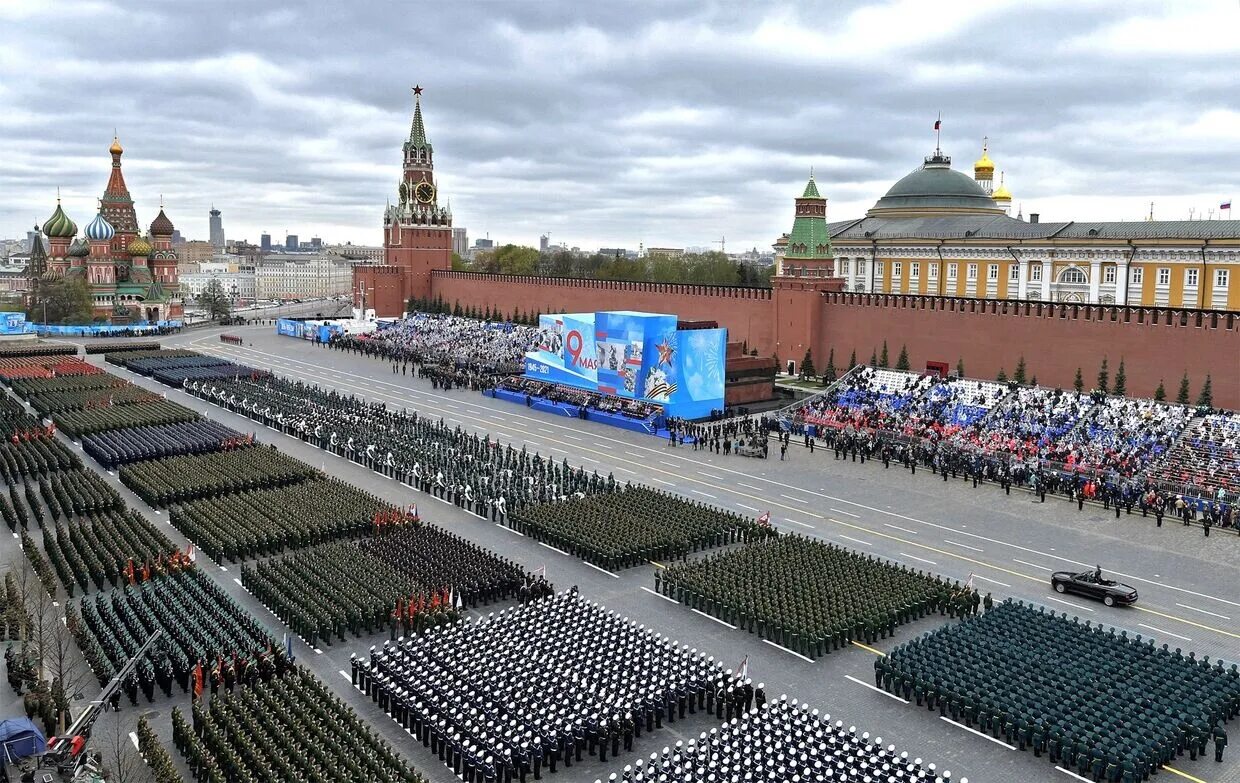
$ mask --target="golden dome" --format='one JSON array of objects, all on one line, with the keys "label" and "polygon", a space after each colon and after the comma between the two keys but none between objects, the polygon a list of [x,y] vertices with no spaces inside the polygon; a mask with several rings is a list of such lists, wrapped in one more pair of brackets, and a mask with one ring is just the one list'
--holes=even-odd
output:
[{"label": "golden dome", "polygon": [[1010,192],[1005,186],[1003,172],[1001,172],[1001,181],[999,187],[992,192],[991,197],[997,202],[1011,202],[1012,196]]},{"label": "golden dome", "polygon": [[987,143],[984,142],[982,155],[974,164],[974,170],[975,174],[984,173],[993,173],[995,166],[994,162],[989,158],[988,154]]},{"label": "golden dome", "polygon": [[114,155],[119,155],[123,153],[123,149],[121,145],[117,136],[114,136],[114,139],[109,149],[109,152]]},{"label": "golden dome", "polygon": [[128,253],[133,257],[137,257],[144,258],[150,255],[153,249],[151,244],[141,236],[139,236],[129,243],[127,247]]}]

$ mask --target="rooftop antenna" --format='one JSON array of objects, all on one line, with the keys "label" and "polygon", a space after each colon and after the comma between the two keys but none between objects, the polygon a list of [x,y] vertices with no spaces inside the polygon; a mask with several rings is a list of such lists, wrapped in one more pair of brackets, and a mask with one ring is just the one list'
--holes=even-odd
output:
[{"label": "rooftop antenna", "polygon": [[1190,206],[1189,211],[1189,219],[1190,221],[1194,220],[1194,216],[1195,208]]}]

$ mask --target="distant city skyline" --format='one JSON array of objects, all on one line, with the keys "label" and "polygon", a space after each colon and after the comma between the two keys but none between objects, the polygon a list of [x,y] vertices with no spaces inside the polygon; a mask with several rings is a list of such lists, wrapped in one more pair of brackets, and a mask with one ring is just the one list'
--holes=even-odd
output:
[{"label": "distant city skyline", "polygon": [[[421,9],[394,17],[381,4],[334,7],[290,1],[257,8],[237,1],[206,7],[163,4],[17,0],[0,5],[0,82],[5,102],[6,165],[0,172],[0,236],[19,237],[54,211],[58,187],[66,212],[81,226],[90,221],[108,171],[106,150],[115,128],[127,150],[126,168],[143,222],[164,206],[185,237],[209,238],[206,213],[213,202],[226,215],[228,237],[317,233],[326,243],[379,244],[382,211],[398,172],[391,153],[407,134],[412,82],[421,82],[428,132],[435,145],[440,192],[470,234],[538,248],[541,234],[571,247],[706,246],[726,233],[730,249],[766,248],[790,226],[789,202],[813,166],[832,220],[855,219],[934,148],[933,119],[943,113],[942,149],[967,173],[985,135],[1018,209],[1051,220],[1142,220],[1153,206],[1156,218],[1207,217],[1240,191],[1236,166],[1225,165],[1240,119],[1232,76],[1240,66],[1240,7],[1231,0],[1190,4],[1135,2],[1115,9],[1058,0],[957,4],[945,9],[906,0],[876,4],[774,3],[740,16],[729,3],[649,3],[642,12],[550,2]],[[340,56],[311,58],[316,30],[330,30]],[[142,31],[143,47],[121,54],[107,41]],[[292,39],[278,34],[293,27],[306,32]],[[416,59],[406,43],[417,36]]]}]

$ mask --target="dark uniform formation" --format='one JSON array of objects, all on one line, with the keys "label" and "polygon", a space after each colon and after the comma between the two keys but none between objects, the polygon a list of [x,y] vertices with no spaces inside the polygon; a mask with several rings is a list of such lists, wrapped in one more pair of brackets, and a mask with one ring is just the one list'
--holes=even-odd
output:
[{"label": "dark uniform formation", "polygon": [[773,535],[773,530],[733,512],[724,511],[659,490],[630,486],[618,492],[551,503],[524,509],[512,515],[508,523],[514,530],[554,546],[606,569],[617,570],[658,560],[679,558],[700,550],[742,541],[758,540]]},{"label": "dark uniform formation", "polygon": [[238,561],[331,541],[355,538],[372,531],[376,518],[393,512],[391,505],[371,494],[333,478],[321,478],[272,489],[255,489],[230,495],[206,498],[172,506],[169,514],[172,524],[218,563],[227,560]]},{"label": "dark uniform formation", "polygon": [[1032,607],[1008,600],[980,617],[938,629],[876,660],[876,682],[881,688],[1026,750],[1048,754],[1050,761],[1093,780],[1132,782],[1145,779],[1187,751],[1194,760],[1213,739],[1219,762],[1227,739],[1222,723],[1240,714],[1240,674],[1234,664],[1225,670],[1221,664],[1134,636]]},{"label": "dark uniform formation", "polygon": [[297,668],[282,667],[276,672],[265,672],[253,682],[210,697],[209,703],[194,701],[189,722],[178,707],[173,710],[173,741],[197,780],[203,783],[288,783],[304,781],[316,783],[424,783],[425,778],[410,767],[350,709],[309,673]]},{"label": "dark uniform formation", "polygon": [[212,420],[202,420],[161,426],[139,427],[104,433],[82,438],[83,451],[108,469],[129,463],[188,454],[205,454],[236,446],[251,438]]},{"label": "dark uniform formation", "polygon": [[[743,707],[742,683],[727,676],[717,662],[579,597],[572,590],[484,618],[436,628],[372,649],[369,660],[353,659],[353,682],[467,783],[509,783],[580,762],[584,752],[605,761],[623,746],[631,751],[633,737],[703,708],[722,714],[724,700],[730,715]],[[721,688],[726,697],[715,698]]]},{"label": "dark uniform formation", "polygon": [[[765,695],[755,698],[756,704],[740,715],[686,743],[678,742],[609,776],[608,783],[715,783],[751,781],[818,783],[833,781],[870,781],[874,783],[952,783],[951,771],[938,772],[934,764],[926,764],[889,744],[885,746],[881,737],[871,737],[868,731],[859,735],[855,726],[845,727],[840,719],[831,724],[831,716],[784,696],[764,706]],[[959,783],[968,783],[968,778],[961,777]]]},{"label": "dark uniform formation", "polygon": [[896,627],[936,611],[959,618],[976,612],[981,600],[975,591],[924,573],[801,535],[787,534],[655,572],[656,589],[679,602],[814,659],[855,641],[871,643],[894,632]]},{"label": "dark uniform formation", "polygon": [[108,512],[88,514],[43,529],[43,548],[61,583],[71,598],[78,588],[83,594],[95,589],[103,590],[110,585],[121,585],[131,561],[136,568],[164,567],[167,560],[178,556],[177,550],[166,536],[141,516],[130,510],[116,510]]},{"label": "dark uniform formation", "polygon": [[149,702],[154,699],[156,686],[168,697],[175,683],[188,693],[194,668],[211,669],[212,689],[246,678],[246,669],[257,664],[258,655],[271,650],[273,642],[266,630],[244,612],[217,584],[188,565],[162,573],[144,568],[132,577],[133,584],[69,604],[66,614],[69,628],[101,685],[109,681],[157,628],[165,633],[123,685],[131,704],[137,705],[139,690]]},{"label": "dark uniform formation", "polygon": [[152,507],[161,507],[202,498],[252,490],[270,489],[298,483],[322,474],[319,470],[278,450],[272,445],[240,444],[227,450],[201,454],[189,454],[127,464],[118,471],[121,481]]}]

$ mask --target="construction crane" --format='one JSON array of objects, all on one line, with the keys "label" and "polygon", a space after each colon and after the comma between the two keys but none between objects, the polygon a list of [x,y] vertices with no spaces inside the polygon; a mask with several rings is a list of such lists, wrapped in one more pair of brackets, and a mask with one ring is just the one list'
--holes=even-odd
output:
[{"label": "construction crane", "polygon": [[712,243],[720,245],[720,252],[726,255],[726,236],[721,236],[720,240],[713,240]]}]

